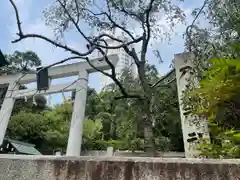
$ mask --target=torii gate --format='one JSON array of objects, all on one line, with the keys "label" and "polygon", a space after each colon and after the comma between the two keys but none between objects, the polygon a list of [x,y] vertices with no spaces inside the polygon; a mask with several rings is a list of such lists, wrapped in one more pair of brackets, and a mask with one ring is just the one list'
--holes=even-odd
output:
[{"label": "torii gate", "polygon": [[[21,98],[28,96],[53,94],[54,93],[71,91],[76,90],[76,92],[72,115],[71,123],[68,140],[67,151],[66,156],[79,156],[81,151],[82,137],[83,131],[83,127],[85,116],[85,110],[87,93],[88,81],[89,73],[98,72],[90,66],[86,61],[76,63],[58,66],[52,67],[48,69],[49,79],[55,79],[67,77],[74,76],[78,75],[79,80],[74,83],[62,84],[58,85],[50,86],[48,90],[44,91],[37,91],[37,89],[31,89],[19,90],[19,84],[26,84],[36,82],[36,74],[28,74],[24,75],[20,73],[11,75],[0,76],[0,85],[8,85],[8,89],[0,111],[0,144],[2,144],[7,128],[8,124],[14,105],[16,99]],[[90,61],[97,68],[101,70],[106,70],[110,69],[109,65],[104,61],[98,61],[101,59],[97,58]],[[118,60],[118,56],[115,54],[107,56],[114,66]]]}]

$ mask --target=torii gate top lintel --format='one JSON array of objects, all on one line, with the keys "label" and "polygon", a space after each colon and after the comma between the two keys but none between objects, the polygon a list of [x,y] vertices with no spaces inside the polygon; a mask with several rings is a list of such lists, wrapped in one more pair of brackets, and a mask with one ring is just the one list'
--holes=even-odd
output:
[{"label": "torii gate top lintel", "polygon": [[[48,74],[50,79],[55,79],[73,76],[78,75],[80,71],[88,71],[86,72],[91,73],[98,72],[93,68],[91,67],[87,61],[84,61],[80,62],[69,64],[62,65],[49,68]],[[2,76],[0,76],[0,85],[3,84],[9,84],[9,83],[18,79],[20,75],[20,73],[15,74]],[[90,60],[92,64],[96,67],[101,70],[108,70],[109,68],[109,66],[106,61],[100,61],[99,62],[100,58],[96,58],[92,60]],[[26,84],[31,83],[36,81],[36,75],[34,74],[26,74],[25,76],[20,79],[19,78],[19,83]],[[111,61],[113,65],[116,65],[118,58],[117,54],[111,54],[113,55],[109,55],[108,57]]]}]

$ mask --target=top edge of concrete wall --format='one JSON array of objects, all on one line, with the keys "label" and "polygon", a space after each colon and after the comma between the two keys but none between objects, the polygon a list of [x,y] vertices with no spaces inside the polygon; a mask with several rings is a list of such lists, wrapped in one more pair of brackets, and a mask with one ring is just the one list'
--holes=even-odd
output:
[{"label": "top edge of concrete wall", "polygon": [[112,157],[96,156],[98,157],[90,156],[73,157],[69,156],[45,156],[39,155],[35,156],[29,155],[12,155],[2,154],[1,156],[0,154],[0,159],[8,159],[29,160],[43,160],[50,161],[54,160],[71,161],[112,161],[117,162],[115,161],[125,162],[129,161],[138,162],[149,162],[170,163],[174,163],[179,162],[177,163],[199,164],[203,163],[204,164],[240,164],[240,159],[207,159],[187,158],[158,158],[160,157],[155,158],[151,157]]}]

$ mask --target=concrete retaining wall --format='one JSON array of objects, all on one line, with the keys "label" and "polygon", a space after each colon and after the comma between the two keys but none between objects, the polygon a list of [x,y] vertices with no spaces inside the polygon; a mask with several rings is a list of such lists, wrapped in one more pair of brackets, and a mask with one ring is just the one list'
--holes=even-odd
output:
[{"label": "concrete retaining wall", "polygon": [[[117,151],[110,153],[109,153],[106,151],[82,151],[81,154],[81,156],[110,156],[127,157],[151,157],[151,154],[146,152],[138,151],[134,152],[124,151]],[[161,157],[178,158],[184,158],[185,156],[184,152],[157,152],[156,157]]]},{"label": "concrete retaining wall", "polygon": [[[149,153],[139,151],[137,152],[133,152],[119,151],[115,151],[113,154],[113,156],[124,157],[151,157],[151,154]],[[156,157],[171,158],[184,158],[185,156],[184,152],[157,152]]]},{"label": "concrete retaining wall", "polygon": [[240,180],[240,160],[214,160],[178,159],[170,158],[166,159],[156,158],[142,158],[95,157],[60,157],[26,156],[8,156],[0,155],[0,180]]}]

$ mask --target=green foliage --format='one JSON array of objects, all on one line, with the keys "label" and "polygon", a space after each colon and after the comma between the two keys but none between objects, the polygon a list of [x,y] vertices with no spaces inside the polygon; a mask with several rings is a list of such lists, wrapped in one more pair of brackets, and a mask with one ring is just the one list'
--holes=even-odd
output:
[{"label": "green foliage", "polygon": [[50,110],[42,112],[34,113],[36,112],[26,111],[22,110],[11,117],[8,127],[7,134],[9,137],[23,141],[28,142],[35,144],[37,148],[46,152],[48,151],[52,152],[56,148],[65,148],[67,143],[68,132],[69,126],[69,121],[64,118],[64,110],[61,114],[58,107],[55,111],[50,111]]},{"label": "green foliage", "polygon": [[[157,138],[162,138],[160,139],[165,141],[156,145],[157,149],[162,150],[166,148],[173,151],[183,152],[184,151],[182,135],[181,124],[180,116],[178,99],[177,90],[176,84],[174,84],[170,87],[164,87],[160,89],[156,90],[155,95],[154,103],[155,105],[153,109],[153,110],[155,121],[154,133]],[[168,145],[163,148],[162,146],[163,144]]]},{"label": "green foliage", "polygon": [[[52,26],[59,38],[60,37],[63,36],[66,31],[75,27],[72,22],[68,14],[75,20],[77,25],[81,26],[83,21],[88,29],[94,30],[94,35],[97,36],[101,32],[120,28],[118,29],[124,33],[126,32],[121,30],[123,29],[131,32],[134,27],[142,27],[141,23],[147,19],[147,14],[148,10],[152,5],[150,16],[150,28],[152,35],[153,33],[154,38],[158,38],[162,32],[162,26],[154,26],[155,22],[159,20],[159,15],[154,15],[159,13],[164,14],[164,18],[169,19],[169,26],[173,27],[177,23],[184,20],[185,16],[181,8],[175,3],[169,0],[156,0],[152,1],[148,0],[145,1],[139,0],[134,1],[130,0],[106,0],[102,2],[85,0],[70,0],[62,4],[66,5],[64,10],[63,6],[58,2],[54,2],[44,11],[44,15],[46,19],[47,25]],[[169,34],[167,31],[165,34]],[[100,7],[102,8],[95,8]]]},{"label": "green foliage", "polygon": [[[174,149],[173,147],[173,143],[172,143],[170,138],[163,136],[158,136],[160,137],[156,137],[154,138],[155,144],[155,145],[159,151],[167,152],[170,151],[178,150],[179,149]],[[176,136],[175,138],[177,139]],[[180,149],[179,146],[178,148]]]},{"label": "green foliage", "polygon": [[[50,123],[48,126],[48,130],[45,135],[49,142],[52,148],[53,147],[60,147],[65,150],[67,143],[69,130],[71,117],[72,117],[72,105],[71,101],[65,101],[63,104],[57,105],[50,111],[45,112],[43,115],[48,118]],[[106,145],[105,141],[103,139],[103,135],[102,130],[103,126],[101,120],[97,119],[95,120],[91,120],[87,119],[84,123],[83,140],[82,150],[98,150],[105,149]]]},{"label": "green foliage", "polygon": [[29,68],[37,67],[41,65],[41,61],[36,53],[32,52],[33,51],[29,51],[23,52],[15,51],[14,53],[10,55],[6,55],[6,58],[9,62],[12,69],[13,70],[26,70],[24,71],[31,69]]},{"label": "green foliage", "polygon": [[[97,117],[102,119],[103,123],[109,124],[108,128],[108,132],[111,132],[111,137],[114,139],[110,141],[115,148],[126,150],[144,150],[144,126],[143,118],[145,111],[143,104],[140,100],[132,99],[115,100],[113,98],[121,95],[118,88],[113,84],[104,89],[107,90],[102,92],[99,95],[103,102],[104,106],[101,111]],[[153,93],[154,97],[152,101],[153,106],[152,111],[154,121],[153,134],[153,139],[156,149],[156,150],[163,151],[171,150],[176,151],[183,151],[183,144],[181,126],[179,113],[177,91],[176,84],[171,85],[173,86],[157,88]],[[140,93],[141,95],[142,89],[139,79],[135,78],[127,72],[124,72],[121,77],[121,82],[130,93]],[[155,67],[147,65],[146,68],[146,76],[150,84],[151,83],[157,82],[159,79],[158,73]]]},{"label": "green foliage", "polygon": [[42,144],[45,138],[45,133],[48,129],[47,124],[48,123],[44,117],[43,118],[42,114],[38,114],[30,112],[20,111],[19,113],[13,116],[12,117],[9,123],[7,132],[7,136],[15,139],[32,143],[36,144],[37,147],[41,147]]},{"label": "green foliage", "polygon": [[47,142],[46,142],[48,149],[53,149],[60,148],[65,149],[67,144],[68,136],[72,111],[72,106],[70,102],[64,102],[63,104],[57,105],[52,109],[47,111],[42,112],[42,116],[45,118],[48,123],[47,125],[48,129],[47,130],[44,134],[45,134],[45,138]]},{"label": "green foliage", "polygon": [[239,158],[239,143],[233,140],[239,132],[240,124],[240,98],[239,94],[240,66],[240,46],[239,42],[240,28],[240,10],[239,12],[240,2],[233,0],[227,0],[223,1],[219,0],[209,0],[202,14],[204,14],[209,24],[208,28],[202,28],[196,25],[192,28],[192,31],[186,42],[187,47],[192,51],[195,56],[193,61],[200,80],[200,87],[194,90],[190,90],[186,92],[185,102],[186,108],[192,111],[192,113],[207,118],[209,123],[209,127],[211,134],[211,144],[205,144],[203,143],[201,148],[203,156],[218,158]]},{"label": "green foliage", "polygon": [[[224,32],[224,36],[228,38],[235,38],[239,35],[240,31],[240,15],[239,11],[240,5],[239,1],[231,0],[223,0],[225,1],[217,0],[211,0],[208,6],[207,12],[209,13],[209,19],[211,22],[215,27],[219,27],[219,31]],[[232,34],[232,37],[230,37],[230,34]]]},{"label": "green foliage", "polygon": [[[67,101],[62,104],[58,105],[51,109],[36,113],[31,111],[26,111],[22,110],[14,115],[12,117],[9,123],[7,134],[9,137],[23,141],[33,143],[41,150],[45,153],[52,153],[54,149],[59,149],[65,150],[67,145],[70,122],[72,114],[72,103],[69,101]],[[103,135],[102,131],[103,126],[101,120],[86,120],[84,124],[83,143],[83,150],[98,150],[105,149],[106,143],[103,139]]]},{"label": "green foliage", "polygon": [[216,142],[220,142],[222,143],[210,143],[212,144],[206,143],[202,143],[200,148],[201,150],[201,155],[205,157],[212,158],[239,158],[240,156],[240,131],[238,130],[228,130],[226,131],[221,131],[218,135],[214,137],[215,141]]},{"label": "green foliage", "polygon": [[[5,55],[6,59],[9,61],[10,65],[6,67],[1,68],[0,73],[0,75],[2,75],[25,71],[27,71],[31,69],[41,65],[41,61],[36,53],[29,51],[23,52],[15,51],[13,54]],[[24,99],[17,99],[13,109],[13,114],[15,114],[21,111],[28,111],[39,112],[47,108],[46,105],[46,100],[44,96],[36,96],[36,101],[37,105],[33,105],[33,101],[32,98],[28,98],[26,103]],[[1,105],[5,96],[7,89],[7,87],[0,89],[0,105]],[[26,88],[23,84],[22,86],[21,84],[20,89],[26,89]]]},{"label": "green foliage", "polygon": [[223,59],[216,58],[212,58],[210,62],[211,66],[210,66],[209,70],[204,73],[204,77],[200,83],[200,87],[186,93],[185,102],[191,110],[193,114],[196,114],[203,117],[208,118],[209,126],[211,133],[211,139],[212,143],[210,144],[203,143],[201,147],[203,157],[204,156],[218,158],[240,158],[239,134],[240,122],[240,98],[239,94],[240,82],[240,59],[221,58]]},{"label": "green foliage", "polygon": [[85,120],[84,125],[83,142],[82,149],[87,150],[106,150],[107,146],[107,145],[103,138],[103,134],[102,131],[103,125],[100,119],[95,119],[97,120]]},{"label": "green foliage", "polygon": [[[208,0],[203,9],[200,14],[200,15],[196,22],[205,18],[204,24],[199,23],[195,23],[187,35],[186,42],[186,46],[187,50],[193,52],[194,56],[194,61],[195,69],[198,73],[200,80],[203,71],[208,70],[209,66],[209,59],[215,58],[219,58],[221,59],[225,58],[236,59],[239,55],[240,51],[233,48],[233,46],[237,46],[239,49],[240,21],[240,3],[235,0]],[[194,18],[200,9],[194,10]],[[207,28],[205,27],[207,23]]]},{"label": "green foliage", "polygon": [[[32,97],[28,97],[26,102],[25,99],[17,99],[14,105],[13,112],[12,110],[12,115],[14,115],[21,111],[31,112],[38,113],[44,110],[47,110],[49,107],[46,106],[47,102],[46,98],[45,97],[40,95],[36,95],[35,98],[35,100],[36,104],[33,104],[33,100]],[[25,89],[25,87],[22,88]]]}]

